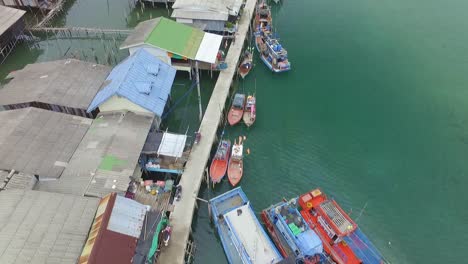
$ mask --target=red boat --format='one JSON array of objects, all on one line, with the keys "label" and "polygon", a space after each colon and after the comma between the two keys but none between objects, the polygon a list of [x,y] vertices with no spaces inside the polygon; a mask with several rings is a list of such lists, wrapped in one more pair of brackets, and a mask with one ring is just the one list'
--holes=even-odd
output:
[{"label": "red boat", "polygon": [[243,94],[235,94],[233,102],[230,110],[228,114],[228,121],[231,126],[235,125],[235,124],[239,123],[243,116],[245,104],[245,95]]},{"label": "red boat", "polygon": [[243,175],[243,146],[241,140],[239,144],[234,143],[232,150],[231,157],[229,161],[228,170],[227,172],[229,181],[230,182],[232,186],[236,186],[240,181]]},{"label": "red boat", "polygon": [[381,255],[359,228],[355,222],[347,215],[335,201],[329,199],[322,193],[320,189],[316,189],[300,196],[298,200],[299,205],[302,209],[300,213],[308,224],[319,236],[323,243],[323,247],[326,253],[332,257],[335,262],[341,264],[380,263],[386,263]]},{"label": "red boat", "polygon": [[210,167],[210,176],[211,178],[213,183],[219,183],[222,179],[226,173],[228,165],[230,154],[231,142],[228,140],[222,140],[219,145]]}]

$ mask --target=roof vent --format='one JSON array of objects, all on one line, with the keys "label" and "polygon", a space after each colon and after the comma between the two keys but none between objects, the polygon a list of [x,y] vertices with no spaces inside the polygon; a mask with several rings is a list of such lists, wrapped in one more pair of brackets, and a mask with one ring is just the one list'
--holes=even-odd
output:
[{"label": "roof vent", "polygon": [[153,64],[155,63],[146,65],[146,71],[150,74],[154,75],[155,77],[159,72],[159,64]]},{"label": "roof vent", "polygon": [[152,87],[152,83],[147,81],[139,81],[141,82],[136,82],[134,83],[136,88],[139,93],[149,95],[151,91]]}]

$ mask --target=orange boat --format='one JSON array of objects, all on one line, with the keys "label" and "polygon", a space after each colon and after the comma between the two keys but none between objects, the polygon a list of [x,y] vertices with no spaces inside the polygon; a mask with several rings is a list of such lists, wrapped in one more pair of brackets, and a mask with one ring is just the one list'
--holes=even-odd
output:
[{"label": "orange boat", "polygon": [[231,142],[228,140],[222,140],[219,145],[210,167],[210,176],[212,180],[213,183],[219,183],[222,179],[226,173],[228,165],[228,162],[230,154]]},{"label": "orange boat", "polygon": [[232,186],[236,186],[240,181],[243,175],[243,146],[241,141],[239,144],[234,143],[232,150],[231,157],[229,161],[228,170],[227,172],[229,181],[230,182]]},{"label": "orange boat", "polygon": [[231,126],[235,125],[235,124],[239,123],[243,116],[245,104],[245,95],[243,94],[235,94],[233,102],[230,110],[228,114],[228,121]]},{"label": "orange boat", "polygon": [[300,196],[298,200],[298,204],[302,209],[300,213],[308,224],[319,236],[323,242],[325,252],[329,254],[337,264],[359,264],[364,263],[377,264],[386,263],[382,256],[370,241],[358,227],[356,223],[352,220],[334,200],[329,199],[322,193],[320,189],[316,189]]}]

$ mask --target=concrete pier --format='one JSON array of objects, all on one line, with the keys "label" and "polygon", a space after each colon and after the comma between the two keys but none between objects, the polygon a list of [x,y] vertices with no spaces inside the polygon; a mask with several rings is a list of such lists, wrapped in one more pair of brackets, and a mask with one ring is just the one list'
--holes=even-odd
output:
[{"label": "concrete pier", "polygon": [[249,27],[255,8],[256,0],[247,0],[245,6],[243,13],[238,25],[238,30],[235,42],[232,43],[226,57],[228,68],[220,72],[217,82],[215,86],[200,126],[200,131],[202,136],[200,143],[193,148],[180,182],[182,186],[182,196],[181,200],[175,203],[175,207],[170,219],[173,229],[170,244],[168,248],[164,248],[157,263],[172,264],[184,264],[184,259],[186,246],[189,238],[196,200],[199,190],[215,139],[217,130],[222,117],[222,110],[228,97],[230,88],[241,54],[244,42],[247,36]]}]

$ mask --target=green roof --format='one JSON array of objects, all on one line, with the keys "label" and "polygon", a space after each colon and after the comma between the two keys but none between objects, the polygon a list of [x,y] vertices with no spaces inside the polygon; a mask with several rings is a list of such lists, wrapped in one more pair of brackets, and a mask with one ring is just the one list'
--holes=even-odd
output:
[{"label": "green roof", "polygon": [[144,42],[172,53],[191,59],[195,59],[199,47],[204,36],[204,32],[200,30],[174,21],[161,16],[160,20]]}]

